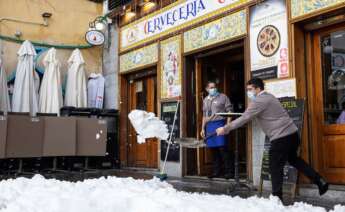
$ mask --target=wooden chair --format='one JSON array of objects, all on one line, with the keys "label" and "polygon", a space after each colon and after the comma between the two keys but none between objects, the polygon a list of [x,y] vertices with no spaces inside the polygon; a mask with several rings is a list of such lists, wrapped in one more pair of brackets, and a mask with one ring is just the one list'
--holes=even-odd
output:
[{"label": "wooden chair", "polygon": [[20,115],[18,114],[14,114],[7,117],[7,132],[6,155],[7,158],[19,158],[19,167],[16,174],[23,174],[23,158],[38,158],[42,157],[43,149],[44,120],[38,117],[31,117],[25,114]]},{"label": "wooden chair", "polygon": [[94,118],[90,118],[78,117],[77,120],[77,156],[85,156],[84,167],[84,171],[89,171],[89,158],[87,157],[94,156],[106,156],[107,132],[107,128],[106,121],[104,120]]},{"label": "wooden chair", "polygon": [[76,156],[76,133],[77,123],[75,117],[44,117],[44,122],[45,124],[44,128],[43,147],[43,157],[53,157],[53,168],[46,171],[61,172],[64,170],[58,170],[57,165],[58,157],[63,159],[64,157],[71,156]]},{"label": "wooden chair", "polygon": [[0,159],[5,159],[6,157],[6,151],[5,153],[6,148],[7,132],[7,116],[0,115]]}]

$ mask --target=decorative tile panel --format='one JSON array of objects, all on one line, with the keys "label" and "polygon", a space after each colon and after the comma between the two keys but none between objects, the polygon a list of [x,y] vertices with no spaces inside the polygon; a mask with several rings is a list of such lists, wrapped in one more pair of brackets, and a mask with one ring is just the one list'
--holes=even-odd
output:
[{"label": "decorative tile panel", "polygon": [[291,0],[291,14],[292,18],[295,18],[312,13],[328,7],[334,6],[339,4],[344,4],[345,2],[345,0]]},{"label": "decorative tile panel", "polygon": [[134,51],[125,54],[120,56],[120,73],[128,72],[129,71],[148,65],[152,64],[157,63],[158,59],[158,43],[153,44]]},{"label": "decorative tile panel", "polygon": [[182,56],[181,47],[181,35],[176,36],[161,42],[161,69],[160,67],[161,73],[161,98],[164,99],[177,97],[181,96],[181,88],[182,76],[181,72],[182,68],[181,60]]},{"label": "decorative tile panel", "polygon": [[246,10],[240,11],[220,19],[214,21],[186,32],[184,34],[184,53],[188,52],[204,47],[214,44],[218,43],[246,34],[247,27],[246,24]]}]

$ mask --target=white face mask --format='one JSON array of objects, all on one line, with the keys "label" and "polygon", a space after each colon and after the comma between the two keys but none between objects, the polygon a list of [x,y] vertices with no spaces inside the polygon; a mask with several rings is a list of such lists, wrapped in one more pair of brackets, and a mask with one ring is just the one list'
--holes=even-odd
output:
[{"label": "white face mask", "polygon": [[208,92],[210,96],[214,96],[217,95],[217,88],[211,88],[207,90],[209,91]]},{"label": "white face mask", "polygon": [[256,95],[254,91],[247,91],[247,95],[249,99],[254,100],[256,97]]}]

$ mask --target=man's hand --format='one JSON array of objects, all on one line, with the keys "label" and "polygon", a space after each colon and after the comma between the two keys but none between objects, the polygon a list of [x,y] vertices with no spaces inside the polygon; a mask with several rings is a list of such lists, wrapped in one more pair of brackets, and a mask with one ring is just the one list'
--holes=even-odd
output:
[{"label": "man's hand", "polygon": [[201,137],[204,138],[205,136],[205,131],[203,129],[200,133]]},{"label": "man's hand", "polygon": [[226,134],[225,131],[224,127],[221,127],[216,129],[217,136],[224,135]]}]

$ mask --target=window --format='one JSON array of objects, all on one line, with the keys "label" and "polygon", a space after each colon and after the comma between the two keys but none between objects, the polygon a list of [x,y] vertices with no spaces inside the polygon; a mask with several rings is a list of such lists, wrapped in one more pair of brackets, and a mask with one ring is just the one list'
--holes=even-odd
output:
[{"label": "window", "polygon": [[322,67],[323,91],[324,113],[324,120],[325,124],[345,124],[345,30],[340,30],[342,31],[337,31],[324,36],[321,39],[321,46],[322,44],[321,53],[322,56],[321,61]]}]

